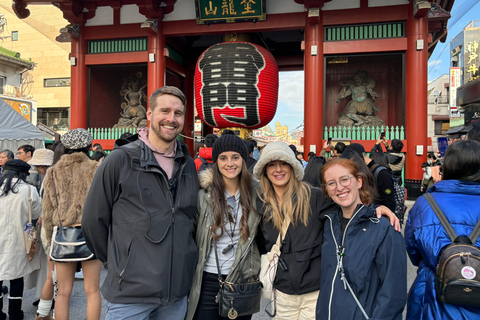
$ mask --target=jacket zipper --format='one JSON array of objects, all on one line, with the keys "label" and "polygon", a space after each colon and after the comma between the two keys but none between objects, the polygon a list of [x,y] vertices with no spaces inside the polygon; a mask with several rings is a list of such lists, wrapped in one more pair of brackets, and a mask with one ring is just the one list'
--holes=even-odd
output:
[{"label": "jacket zipper", "polygon": [[[176,204],[178,201],[178,197],[175,199],[173,199],[171,190],[170,189],[170,185],[168,181],[164,175],[162,173],[162,175],[166,182],[169,187],[169,191],[170,199],[172,206],[172,239],[170,263],[170,268],[169,277],[170,277],[168,293],[168,303],[170,306],[171,300],[171,292],[173,284],[173,264],[174,254],[173,250],[174,244],[173,246],[175,227],[174,228],[175,218],[175,210]],[[175,193],[179,195],[180,182],[179,184],[185,165],[186,164],[182,164],[176,169],[181,171],[180,172],[178,176],[177,184]],[[177,172],[175,170],[174,176],[175,176]]]},{"label": "jacket zipper", "polygon": [[329,301],[328,310],[328,319],[330,320],[331,318],[331,303],[332,303],[335,284],[335,282],[338,272],[340,268],[340,260],[343,260],[343,253],[345,248],[343,247],[347,230],[351,222],[358,213],[364,206],[363,204],[352,216],[347,224],[343,233],[342,239],[341,246],[338,246],[335,235],[333,231],[333,223],[332,219],[328,214],[327,217],[330,221],[331,225],[331,231],[332,235],[337,251],[337,265],[335,273],[333,277],[332,284]]}]

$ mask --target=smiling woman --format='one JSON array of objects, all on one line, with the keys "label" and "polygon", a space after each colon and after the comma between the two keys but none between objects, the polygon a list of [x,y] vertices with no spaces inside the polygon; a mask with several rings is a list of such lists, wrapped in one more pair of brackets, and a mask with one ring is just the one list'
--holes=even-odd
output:
[{"label": "smiling woman", "polygon": [[237,306],[238,300],[228,303],[229,316],[235,314],[239,320],[251,320],[252,314],[259,311],[260,303],[261,284],[258,280],[260,269],[260,254],[255,240],[259,223],[261,219],[253,204],[257,195],[258,183],[251,178],[246,165],[248,153],[244,143],[240,138],[234,135],[224,134],[214,142],[212,152],[213,168],[201,171],[199,176],[202,189],[199,193],[198,210],[199,214],[196,237],[200,258],[197,265],[189,300],[186,319],[226,319],[226,315],[222,313],[222,298],[218,305],[215,298],[222,292],[221,285],[226,282],[233,286],[242,283],[247,288],[255,287],[256,291],[245,294],[251,309],[243,309]]},{"label": "smiling woman", "polygon": [[401,319],[406,300],[406,257],[402,235],[391,228],[386,218],[376,218],[374,206],[369,206],[372,200],[365,175],[359,171],[358,165],[353,160],[337,158],[326,163],[322,169],[322,180],[327,182],[323,185],[324,191],[339,207],[334,213],[327,215],[323,238],[321,270],[322,275],[315,319],[367,319],[371,318],[394,319]]},{"label": "smiling woman", "polygon": [[282,142],[270,142],[264,149],[254,169],[255,177],[261,181],[262,195],[257,201],[257,205],[263,216],[261,227],[262,232],[259,236],[259,246],[262,253],[270,252],[279,239],[280,247],[279,267],[273,280],[273,286],[276,291],[276,308],[276,319],[313,319],[320,285],[320,268],[323,222],[325,214],[333,211],[336,205],[329,199],[325,198],[320,189],[311,187],[301,180],[304,175],[303,168],[288,145]]}]

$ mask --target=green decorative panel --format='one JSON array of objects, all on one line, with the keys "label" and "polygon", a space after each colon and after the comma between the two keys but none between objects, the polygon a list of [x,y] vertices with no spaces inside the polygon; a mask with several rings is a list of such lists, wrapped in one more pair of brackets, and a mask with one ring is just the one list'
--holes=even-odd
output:
[{"label": "green decorative panel", "polygon": [[92,40],[87,42],[88,48],[88,54],[118,53],[129,52],[148,51],[148,37],[143,38],[114,39],[100,40]]},{"label": "green decorative panel", "polygon": [[325,41],[334,41],[357,40],[379,39],[386,38],[394,38],[405,37],[405,24],[402,22],[394,22],[392,23],[386,23],[362,25],[356,25],[334,26],[325,27]]}]

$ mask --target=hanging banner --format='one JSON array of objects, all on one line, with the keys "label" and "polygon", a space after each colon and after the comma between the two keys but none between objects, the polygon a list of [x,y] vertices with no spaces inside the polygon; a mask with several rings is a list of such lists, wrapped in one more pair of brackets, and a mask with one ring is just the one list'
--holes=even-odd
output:
[{"label": "hanging banner", "polygon": [[261,21],[266,20],[265,0],[195,0],[197,24],[226,23],[248,21]]},{"label": "hanging banner", "polygon": [[456,103],[457,93],[457,89],[460,85],[460,67],[451,67],[449,77],[450,81],[449,102],[449,106],[450,118],[458,118],[460,117],[460,113],[458,110]]}]

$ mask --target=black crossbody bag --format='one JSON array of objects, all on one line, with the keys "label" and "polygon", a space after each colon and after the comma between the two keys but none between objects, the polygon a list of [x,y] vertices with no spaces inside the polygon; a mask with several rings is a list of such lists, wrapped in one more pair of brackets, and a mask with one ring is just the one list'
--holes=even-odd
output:
[{"label": "black crossbody bag", "polygon": [[250,315],[260,311],[260,303],[262,291],[262,284],[258,278],[252,282],[244,282],[243,275],[241,276],[242,280],[240,284],[236,284],[224,281],[221,275],[221,272],[219,264],[216,241],[213,238],[216,262],[218,273],[218,278],[220,286],[220,289],[215,301],[219,304],[219,315],[223,317],[227,317],[230,319],[235,319],[240,316]]}]

